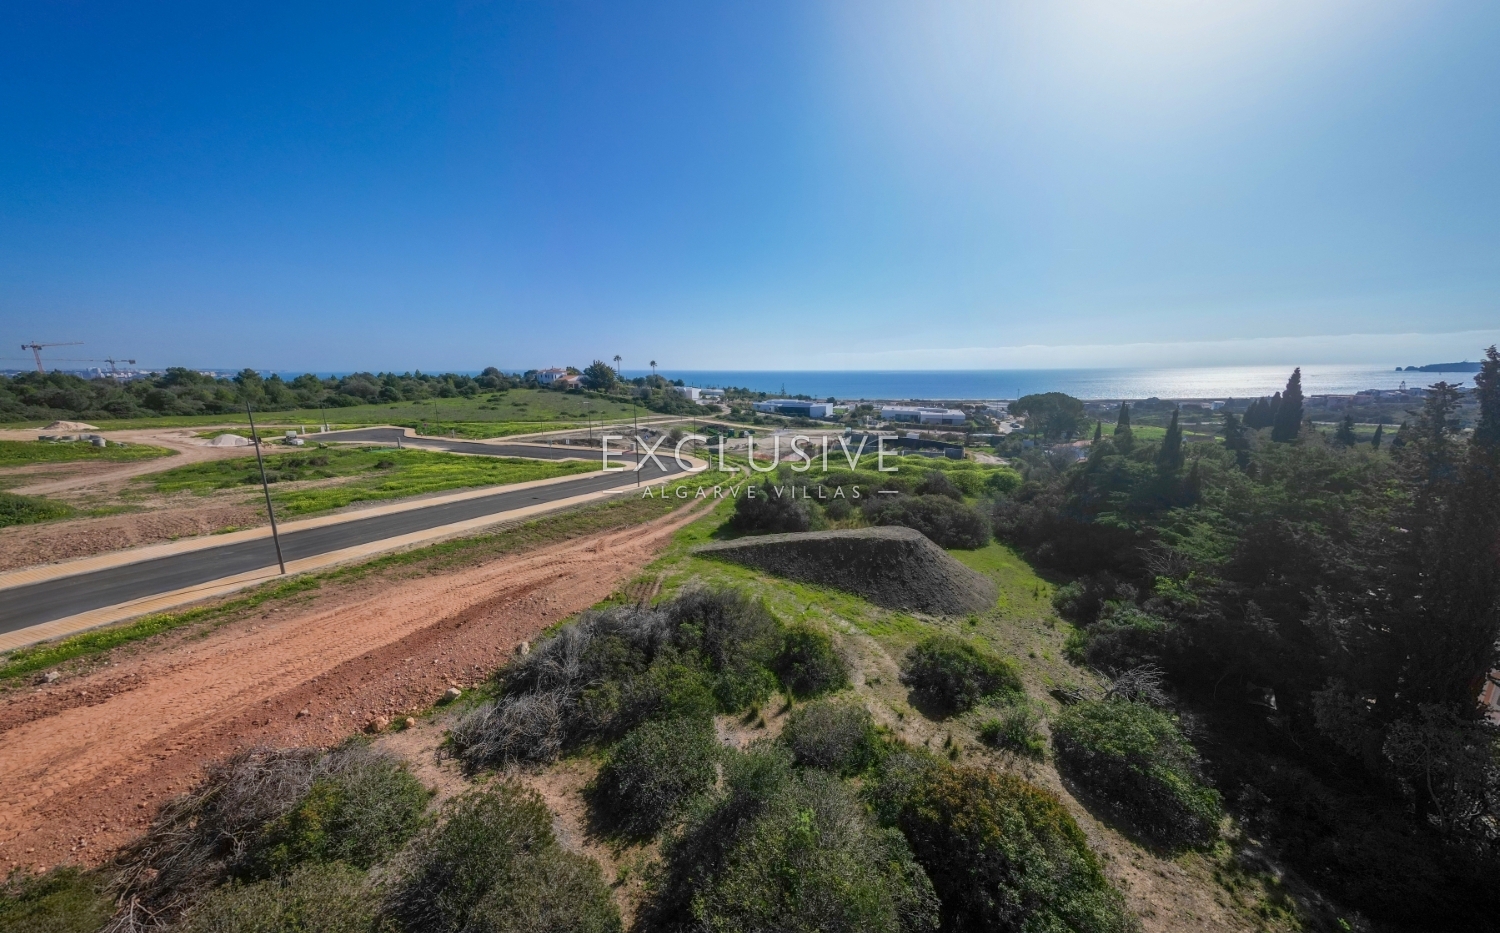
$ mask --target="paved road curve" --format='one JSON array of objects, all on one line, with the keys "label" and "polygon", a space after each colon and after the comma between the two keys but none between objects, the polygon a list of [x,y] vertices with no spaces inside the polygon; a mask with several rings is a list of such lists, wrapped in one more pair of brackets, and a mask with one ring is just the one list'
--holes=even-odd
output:
[{"label": "paved road curve", "polygon": [[[0,590],[0,634],[85,612],[198,585],[274,565],[275,555],[270,537],[179,554],[23,586]],[[497,490],[495,494],[282,534],[281,541],[285,560],[292,561],[510,510],[637,483],[634,472],[589,474],[566,482],[520,490]],[[489,445],[422,437],[420,446],[504,456],[546,456],[549,448],[526,445]],[[644,484],[682,471],[670,456],[660,458],[667,468],[665,472],[649,460],[640,475]],[[346,437],[351,434],[367,435],[386,430],[394,443],[395,429],[376,429],[346,432],[338,440],[385,440],[381,437]],[[554,449],[560,456],[598,456],[597,451]]]}]

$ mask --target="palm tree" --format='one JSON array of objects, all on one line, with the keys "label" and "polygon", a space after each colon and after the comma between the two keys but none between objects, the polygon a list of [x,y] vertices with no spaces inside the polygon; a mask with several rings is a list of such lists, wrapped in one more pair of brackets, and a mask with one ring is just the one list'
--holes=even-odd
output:
[{"label": "palm tree", "polygon": [[613,358],[613,362],[615,362],[617,374],[620,370],[621,356],[617,354]]},{"label": "palm tree", "polygon": [[654,359],[649,362],[650,368],[651,366],[653,377],[656,373],[657,362]]}]

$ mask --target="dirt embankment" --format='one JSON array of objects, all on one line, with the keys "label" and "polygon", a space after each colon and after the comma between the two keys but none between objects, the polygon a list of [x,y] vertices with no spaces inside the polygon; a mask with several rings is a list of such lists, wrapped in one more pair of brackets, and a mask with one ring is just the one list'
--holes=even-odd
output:
[{"label": "dirt embankment", "polygon": [[160,803],[198,780],[203,763],[253,743],[333,745],[379,716],[394,717],[432,704],[450,685],[472,685],[501,663],[519,641],[532,639],[549,625],[610,595],[647,563],[695,513],[686,508],[654,522],[493,560],[464,570],[398,581],[374,581],[282,610],[272,609],[152,653],[144,651],[83,676],[32,686],[0,701],[0,874],[18,865],[45,867],[69,860],[93,865],[140,831]]},{"label": "dirt embankment", "polygon": [[918,531],[898,526],[843,530],[764,535],[705,545],[696,550],[700,556],[735,562],[794,580],[845,589],[889,609],[920,611],[937,615],[959,615],[993,607],[998,594],[993,582],[953,558]]}]

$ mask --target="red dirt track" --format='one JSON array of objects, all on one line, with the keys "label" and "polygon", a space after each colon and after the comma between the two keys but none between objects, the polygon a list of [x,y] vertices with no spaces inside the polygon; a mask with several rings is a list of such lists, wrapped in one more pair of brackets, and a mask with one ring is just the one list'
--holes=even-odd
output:
[{"label": "red dirt track", "polygon": [[193,785],[205,763],[252,744],[335,744],[379,716],[391,717],[431,705],[451,685],[473,685],[546,627],[607,597],[643,568],[695,513],[684,509],[645,525],[581,538],[456,571],[397,581],[377,581],[314,600],[310,605],[273,609],[156,651],[143,651],[87,674],[13,692],[0,707],[0,875],[20,864],[43,868],[65,862],[96,864],[141,831],[160,803]]}]

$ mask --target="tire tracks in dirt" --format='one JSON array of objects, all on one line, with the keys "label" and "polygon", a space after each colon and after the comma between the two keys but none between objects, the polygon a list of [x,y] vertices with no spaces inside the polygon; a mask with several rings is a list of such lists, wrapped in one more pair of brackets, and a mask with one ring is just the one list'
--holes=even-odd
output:
[{"label": "tire tracks in dirt", "polygon": [[376,581],[296,607],[273,609],[155,652],[144,652],[80,677],[12,695],[0,707],[0,872],[19,865],[96,864],[141,831],[160,803],[193,785],[205,763],[252,744],[335,744],[379,716],[392,717],[433,704],[450,685],[474,685],[511,655],[517,643],[613,594],[668,544],[672,533],[702,512],[690,506],[647,524],[578,539],[454,571],[402,580]]}]

